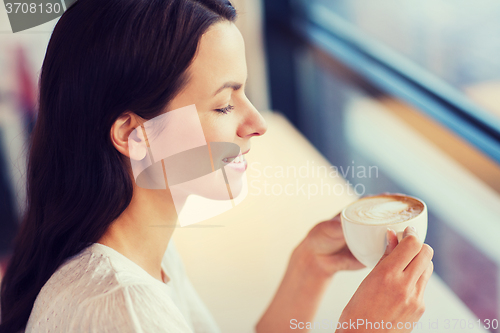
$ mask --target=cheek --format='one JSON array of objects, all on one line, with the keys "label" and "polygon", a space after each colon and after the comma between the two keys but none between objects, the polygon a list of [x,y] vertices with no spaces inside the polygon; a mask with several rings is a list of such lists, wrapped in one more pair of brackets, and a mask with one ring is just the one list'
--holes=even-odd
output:
[{"label": "cheek", "polygon": [[215,117],[208,117],[212,119],[205,119],[201,118],[201,123],[205,137],[208,142],[234,142],[237,135],[237,123],[232,119],[231,114],[215,114]]}]

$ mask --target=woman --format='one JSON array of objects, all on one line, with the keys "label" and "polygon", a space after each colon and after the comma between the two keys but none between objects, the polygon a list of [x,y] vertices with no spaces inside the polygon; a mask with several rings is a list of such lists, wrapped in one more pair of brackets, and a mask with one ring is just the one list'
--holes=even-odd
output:
[{"label": "woman", "polygon": [[[129,136],[146,121],[180,108],[195,104],[206,142],[232,142],[248,153],[251,137],[265,134],[267,124],[243,93],[247,74],[243,40],[234,23],[237,14],[228,0],[79,0],[62,15],[53,32],[41,71],[39,113],[31,142],[28,173],[28,207],[1,290],[2,319],[0,332],[80,332],[218,332],[218,328],[186,277],[182,265],[170,239],[175,228],[177,216],[170,190],[153,190],[137,186],[131,168]],[[257,332],[287,332],[291,318],[304,322],[312,320],[326,286],[337,270],[362,268],[346,248],[337,216],[315,226],[293,252],[284,278],[271,304],[255,328]],[[432,270],[432,249],[419,243],[412,230],[408,230],[399,245],[394,232],[389,232],[386,255],[363,282],[342,314],[341,321],[364,319],[373,321],[416,322],[423,313],[423,292]],[[151,225],[168,226],[152,229]]]}]

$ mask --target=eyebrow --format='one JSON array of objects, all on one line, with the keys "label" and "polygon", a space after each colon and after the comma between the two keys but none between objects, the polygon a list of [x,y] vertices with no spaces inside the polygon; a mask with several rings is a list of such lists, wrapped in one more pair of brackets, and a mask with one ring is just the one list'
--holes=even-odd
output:
[{"label": "eyebrow", "polygon": [[243,84],[232,81],[231,81],[224,83],[223,86],[222,86],[215,92],[213,96],[215,96],[225,89],[230,88],[231,88],[234,90],[238,90],[243,86],[241,85]]}]

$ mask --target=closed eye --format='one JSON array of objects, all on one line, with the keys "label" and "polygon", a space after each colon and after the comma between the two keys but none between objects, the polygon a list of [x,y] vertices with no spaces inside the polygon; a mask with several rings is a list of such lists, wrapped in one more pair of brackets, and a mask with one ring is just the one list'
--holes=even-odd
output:
[{"label": "closed eye", "polygon": [[215,111],[225,114],[229,113],[230,112],[234,109],[234,106],[230,105],[227,106],[223,108],[215,109]]}]

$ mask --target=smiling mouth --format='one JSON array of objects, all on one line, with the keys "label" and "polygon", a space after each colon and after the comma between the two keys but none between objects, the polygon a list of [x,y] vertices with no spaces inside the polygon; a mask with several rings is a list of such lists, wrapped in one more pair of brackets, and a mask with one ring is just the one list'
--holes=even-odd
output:
[{"label": "smiling mouth", "polygon": [[239,164],[237,163],[242,163],[246,162],[246,160],[244,156],[246,154],[251,150],[249,148],[247,151],[236,156],[228,157],[222,159],[222,161],[227,164],[232,163]]},{"label": "smiling mouth", "polygon": [[239,164],[237,163],[242,163],[246,160],[245,159],[243,155],[239,155],[235,157],[228,157],[221,160],[225,163],[234,163]]}]

